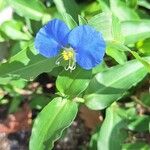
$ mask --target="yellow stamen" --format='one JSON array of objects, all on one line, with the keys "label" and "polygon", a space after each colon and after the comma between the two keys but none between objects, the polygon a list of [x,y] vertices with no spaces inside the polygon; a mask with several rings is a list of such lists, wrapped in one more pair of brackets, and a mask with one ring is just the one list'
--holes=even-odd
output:
[{"label": "yellow stamen", "polygon": [[73,51],[69,50],[68,51],[64,50],[62,53],[63,59],[67,61],[68,60],[72,59],[74,56],[74,55]]},{"label": "yellow stamen", "polygon": [[64,59],[66,61],[65,66],[65,68],[64,66],[65,70],[70,70],[70,72],[74,70],[76,67],[76,57],[75,59],[76,56],[74,50],[71,48],[66,48],[62,49],[62,51],[60,57],[56,60],[56,64],[59,65],[60,65],[60,64]]}]

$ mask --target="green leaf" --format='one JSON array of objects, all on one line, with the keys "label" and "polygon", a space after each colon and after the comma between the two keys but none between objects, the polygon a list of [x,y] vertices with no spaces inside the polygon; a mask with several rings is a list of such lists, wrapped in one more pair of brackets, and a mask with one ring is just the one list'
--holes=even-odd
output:
[{"label": "green leaf", "polygon": [[89,20],[88,23],[90,25],[95,28],[95,29],[103,34],[105,41],[117,41],[123,43],[124,40],[122,35],[121,32],[121,25],[118,19],[119,18],[117,18],[110,13],[101,13],[97,15],[96,15]]},{"label": "green leaf", "polygon": [[29,101],[30,108],[35,109],[41,109],[46,106],[49,102],[49,98],[47,97],[42,93],[43,94],[35,94],[33,95],[32,93],[32,97],[30,103]]},{"label": "green leaf", "polygon": [[134,143],[130,143],[124,144],[122,150],[149,150],[150,149],[150,145],[146,143],[141,141],[138,141]]},{"label": "green leaf", "polygon": [[149,4],[148,0],[138,0],[138,5],[144,7],[148,9],[150,9],[150,2]]},{"label": "green leaf", "polygon": [[81,13],[82,16],[86,16],[87,18],[97,14],[101,12],[101,5],[96,1],[91,1],[90,3],[86,3],[86,5],[82,5],[81,8],[82,8]]},{"label": "green leaf", "polygon": [[64,129],[66,129],[72,122],[75,118],[78,110],[77,104],[75,102],[60,98],[60,97],[53,99],[40,113],[36,119],[33,126],[32,133],[30,140],[30,150],[51,150],[55,141],[60,137]]},{"label": "green leaf", "polygon": [[56,81],[56,86],[58,90],[59,90],[62,95],[68,95],[72,97],[78,96],[81,93],[86,89],[89,84],[91,78],[92,72],[90,71],[84,70],[80,68],[76,68],[75,70],[71,72],[64,70],[58,77]]},{"label": "green leaf", "polygon": [[128,129],[133,131],[144,132],[145,131],[146,133],[149,129],[150,116],[149,118],[149,116],[144,115],[142,116],[137,116],[134,121],[133,119],[128,125]]},{"label": "green leaf", "polygon": [[11,101],[9,108],[9,112],[8,110],[9,113],[13,113],[17,111],[19,107],[19,106],[22,102],[23,98],[20,96],[16,96],[18,97],[14,97]]},{"label": "green leaf", "polygon": [[141,57],[140,57],[138,53],[134,51],[130,51],[135,58],[143,64],[146,69],[150,72],[150,64],[145,58],[145,60]]},{"label": "green leaf", "polygon": [[103,60],[103,62],[92,69],[92,75],[94,75],[103,71],[107,69],[108,68],[105,62]]},{"label": "green leaf", "polygon": [[150,108],[150,93],[143,93],[140,98],[142,103]]},{"label": "green leaf", "polygon": [[23,24],[24,23],[13,20],[10,20],[12,21],[5,21],[0,27],[1,32],[2,32],[11,39],[16,40],[30,40],[32,36],[28,33],[28,34],[22,31],[23,25]]},{"label": "green leaf", "polygon": [[135,11],[135,10],[128,7],[127,7],[126,3],[122,2],[124,1],[118,0],[110,0],[110,6],[113,13],[113,14],[119,18],[119,20],[123,21],[132,20],[138,20],[140,19],[136,12]]},{"label": "green leaf", "polygon": [[136,8],[138,1],[139,0],[126,0],[127,5],[131,8]]},{"label": "green leaf", "polygon": [[11,49],[11,53],[10,51],[11,57],[15,55],[19,52],[21,52],[19,51],[27,48],[28,48],[29,42],[27,41],[21,41],[23,40],[15,42]]},{"label": "green leaf", "polygon": [[[147,71],[146,70],[142,64],[136,60],[133,60],[128,62],[123,65],[118,65],[110,68],[103,72],[97,74],[91,81],[84,95],[85,103],[89,108],[97,110],[99,109],[103,109],[107,107],[113,103],[113,102],[118,100],[124,96],[126,94],[127,90],[134,86],[139,82],[147,75]],[[146,59],[150,60],[150,56]]]},{"label": "green leaf", "polygon": [[142,53],[146,55],[150,55],[150,38],[146,39],[143,41],[138,42],[137,45],[138,50]]},{"label": "green leaf", "polygon": [[111,42],[107,43],[107,46],[106,51],[107,55],[111,56],[113,58],[120,64],[124,64],[127,60],[127,59],[125,52],[121,49],[120,51],[120,48],[122,48],[119,43],[118,45],[116,42],[113,42],[109,43]]},{"label": "green leaf", "polygon": [[97,133],[92,134],[91,139],[89,145],[89,150],[96,150],[97,148],[97,142],[99,133],[99,129],[95,132]]},{"label": "green leaf", "polygon": [[64,13],[63,16],[64,20],[70,29],[72,29],[76,27],[77,25],[77,23],[75,21],[72,17],[73,16],[68,15],[70,14]]},{"label": "green leaf", "polygon": [[150,37],[150,20],[140,20],[138,21],[128,21],[122,22],[121,26],[122,30],[122,34],[124,35],[125,39],[125,44],[133,44],[137,42],[138,41],[143,40]]},{"label": "green leaf", "polygon": [[29,80],[31,80],[38,76],[41,73],[46,72],[50,72],[55,66],[55,58],[48,59],[38,54],[37,54],[36,50],[35,50],[32,45],[32,48],[27,48],[21,51],[15,55],[16,56],[11,57],[10,61],[9,61],[5,63],[0,65],[0,84],[6,84],[10,81],[12,77],[19,78],[23,78]]},{"label": "green leaf", "polygon": [[110,7],[110,5],[109,0],[97,0],[100,4],[101,8],[103,12],[109,12],[110,13],[111,12]]},{"label": "green leaf", "polygon": [[3,36],[5,35],[1,35],[3,34],[1,30],[0,31],[0,41],[1,43],[5,41],[6,39],[7,38]]},{"label": "green leaf", "polygon": [[66,13],[70,14],[73,18],[74,19],[76,20],[74,21],[79,21],[77,20],[78,18],[78,14],[80,14],[80,12],[77,4],[75,0],[68,0],[70,1],[66,0],[54,0],[54,2],[56,6],[58,11],[62,14]]},{"label": "green leaf", "polygon": [[80,15],[78,15],[79,26],[80,25],[86,25],[88,23],[86,19]]},{"label": "green leaf", "polygon": [[117,105],[112,105],[111,107],[106,110],[106,117],[103,123],[99,132],[99,134],[97,140],[98,144],[98,148],[96,149],[101,150],[103,149],[108,150],[120,150],[124,141],[127,136],[127,131],[124,130],[124,129],[126,126],[125,120],[122,118],[120,116],[118,110],[119,112],[119,109]]},{"label": "green leaf", "polygon": [[131,50],[127,47],[121,43],[116,41],[108,41],[107,44],[106,52],[107,54],[108,55],[115,59],[119,64],[123,64],[127,61],[127,57],[125,53],[126,52],[131,52]]},{"label": "green leaf", "polygon": [[44,17],[45,13],[45,9],[46,9],[45,7],[40,1],[36,0],[8,0],[8,2],[15,10],[19,15],[25,17],[35,20],[40,20]]}]

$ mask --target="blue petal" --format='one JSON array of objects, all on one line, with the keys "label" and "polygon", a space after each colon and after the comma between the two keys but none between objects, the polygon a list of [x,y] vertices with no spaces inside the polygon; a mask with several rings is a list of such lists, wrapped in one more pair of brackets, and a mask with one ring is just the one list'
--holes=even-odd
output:
[{"label": "blue petal", "polygon": [[106,45],[103,38],[101,33],[96,31],[95,29],[87,25],[82,25],[84,26],[79,26],[72,30],[69,35],[68,39],[68,43],[73,47],[76,53],[76,60],[79,65],[83,68],[88,70],[91,69],[102,62],[105,52]]},{"label": "blue petal", "polygon": [[60,20],[56,19],[54,19],[46,24],[45,26],[40,29],[36,36],[35,41],[35,47],[41,55],[42,55],[48,58],[56,56],[62,47],[62,46],[66,46],[67,42],[67,36],[70,31],[66,24]]}]

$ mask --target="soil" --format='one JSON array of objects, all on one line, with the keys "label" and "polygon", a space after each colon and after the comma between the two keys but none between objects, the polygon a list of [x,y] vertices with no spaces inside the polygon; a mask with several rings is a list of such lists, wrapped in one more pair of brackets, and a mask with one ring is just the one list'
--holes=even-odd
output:
[{"label": "soil", "polygon": [[[87,149],[90,138],[90,129],[87,128],[82,120],[78,117],[77,117],[75,121],[72,124],[65,132],[62,138],[57,141],[54,146],[54,150],[85,150]],[[0,133],[0,150],[28,150],[29,148],[28,149],[30,134],[32,132],[28,131],[19,131],[19,132],[8,134],[4,133]]]}]

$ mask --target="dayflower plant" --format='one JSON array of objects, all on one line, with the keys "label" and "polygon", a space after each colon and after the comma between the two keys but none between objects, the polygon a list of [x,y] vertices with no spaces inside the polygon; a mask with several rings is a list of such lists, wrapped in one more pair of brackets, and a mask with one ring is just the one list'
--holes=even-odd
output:
[{"label": "dayflower plant", "polygon": [[106,45],[101,33],[96,31],[95,29],[88,25],[81,25],[71,30],[68,27],[64,22],[58,19],[52,19],[54,20],[48,22],[45,26],[40,29],[36,36],[35,41],[35,47],[41,55],[42,55],[48,58],[54,57],[58,55],[60,55],[55,63],[59,65],[61,61],[67,61],[67,66],[64,68],[67,70],[74,70],[76,67],[76,63],[81,67],[87,70],[91,69],[102,62],[105,52]]}]

